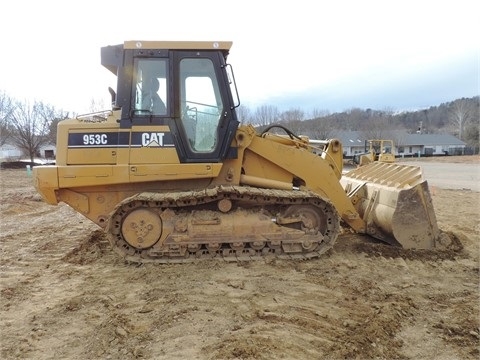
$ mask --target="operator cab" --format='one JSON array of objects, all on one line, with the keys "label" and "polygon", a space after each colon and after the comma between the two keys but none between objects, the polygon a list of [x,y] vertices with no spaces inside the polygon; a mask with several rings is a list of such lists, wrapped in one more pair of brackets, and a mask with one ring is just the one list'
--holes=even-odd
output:
[{"label": "operator cab", "polygon": [[[127,41],[122,45],[102,47],[102,64],[117,76],[117,90],[114,101],[114,108],[121,110],[120,129],[159,126],[167,126],[170,134],[166,134],[165,139],[171,139],[171,145],[176,148],[179,158],[183,162],[219,162],[225,158],[235,156],[235,151],[229,147],[238,125],[235,109],[239,104],[232,68],[225,62],[232,42],[183,42]],[[232,94],[237,95],[234,100]]]}]

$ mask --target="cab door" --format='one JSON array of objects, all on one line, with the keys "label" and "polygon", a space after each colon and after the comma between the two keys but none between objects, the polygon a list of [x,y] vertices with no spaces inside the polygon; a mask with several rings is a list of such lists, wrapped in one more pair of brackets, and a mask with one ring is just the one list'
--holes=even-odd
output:
[{"label": "cab door", "polygon": [[233,109],[229,83],[224,67],[225,65],[223,56],[218,52],[207,51],[201,52],[190,52],[182,51],[176,53],[174,64],[177,83],[178,96],[175,106],[178,111],[176,120],[182,144],[179,155],[181,160],[185,162],[219,162],[225,158],[232,155],[230,145],[238,125]]}]

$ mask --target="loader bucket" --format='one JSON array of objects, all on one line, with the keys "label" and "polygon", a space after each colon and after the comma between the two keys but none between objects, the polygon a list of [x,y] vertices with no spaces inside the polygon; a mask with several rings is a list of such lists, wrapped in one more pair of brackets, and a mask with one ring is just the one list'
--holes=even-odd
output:
[{"label": "loader bucket", "polygon": [[427,181],[423,180],[421,168],[414,166],[375,162],[355,169],[343,175],[341,181],[344,188],[361,217],[366,223],[366,233],[384,242],[405,248],[428,249],[434,248],[440,235]]}]

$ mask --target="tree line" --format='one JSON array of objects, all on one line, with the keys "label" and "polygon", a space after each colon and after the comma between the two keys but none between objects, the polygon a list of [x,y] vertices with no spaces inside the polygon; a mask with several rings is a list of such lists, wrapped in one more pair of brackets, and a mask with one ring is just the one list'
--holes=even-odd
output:
[{"label": "tree line", "polygon": [[[299,108],[292,108],[281,112],[278,107],[271,105],[262,105],[254,109],[244,105],[240,106],[237,110],[237,115],[240,122],[246,124],[252,124],[261,130],[266,127],[273,124],[280,124],[286,127],[296,134],[308,136],[313,139],[328,139],[335,136],[335,132],[340,130],[359,131],[363,132],[366,138],[374,139],[391,138],[389,134],[394,130],[405,130],[412,133],[446,133],[451,134],[463,141],[477,153],[479,151],[480,107],[479,96],[458,99],[425,109],[405,112],[395,112],[389,108],[380,110],[353,108],[341,112],[331,113],[327,110],[314,109],[310,114]],[[0,92],[0,146],[8,143],[14,145],[33,161],[38,155],[43,144],[56,144],[56,131],[58,122],[70,117],[70,113],[40,101],[20,101],[11,97],[5,92]],[[92,112],[100,110],[101,103],[95,102],[92,98],[90,106]]]},{"label": "tree line", "polygon": [[396,112],[388,108],[380,110],[353,108],[341,112],[331,113],[327,110],[314,109],[310,115],[299,109],[291,109],[281,113],[276,106],[264,105],[252,110],[242,105],[237,113],[239,120],[243,123],[251,123],[263,128],[274,123],[281,124],[298,134],[306,135],[314,139],[326,139],[334,137],[338,131],[359,131],[364,134],[365,139],[392,139],[392,133],[396,130],[403,130],[409,133],[436,134],[450,134],[467,143],[475,152],[479,154],[480,104],[480,97],[461,98],[425,109],[412,111]]}]

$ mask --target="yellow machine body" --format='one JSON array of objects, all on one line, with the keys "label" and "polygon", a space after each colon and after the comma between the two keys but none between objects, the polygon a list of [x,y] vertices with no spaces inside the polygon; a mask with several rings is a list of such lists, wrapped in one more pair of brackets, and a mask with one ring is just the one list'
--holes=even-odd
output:
[{"label": "yellow machine body", "polygon": [[[57,132],[57,157],[55,166],[34,167],[35,186],[46,202],[53,204],[64,202],[104,229],[114,249],[124,258],[138,262],[180,262],[221,257],[227,260],[254,259],[269,255],[291,258],[309,258],[318,256],[332,247],[340,231],[341,224],[394,245],[410,248],[433,248],[439,235],[427,184],[421,179],[421,169],[393,164],[387,169],[368,165],[342,176],[343,157],[342,144],[335,138],[312,145],[307,137],[297,136],[281,126],[276,126],[286,134],[266,130],[260,134],[252,125],[239,125],[235,115],[234,82],[225,62],[231,42],[151,42],[129,41],[115,47],[102,48],[102,64],[119,77],[112,110],[60,121]],[[165,99],[164,113],[156,113],[146,89],[152,78],[167,90],[154,90]],[[206,85],[203,91],[194,90]]]}]

